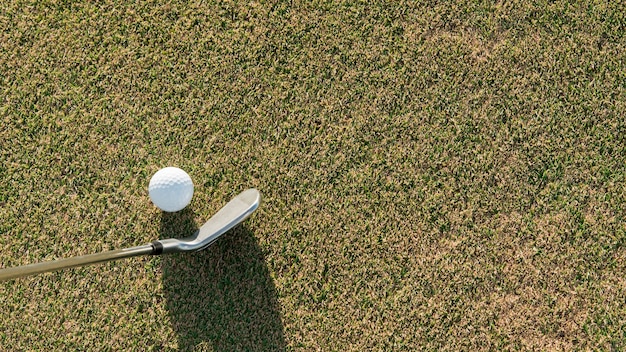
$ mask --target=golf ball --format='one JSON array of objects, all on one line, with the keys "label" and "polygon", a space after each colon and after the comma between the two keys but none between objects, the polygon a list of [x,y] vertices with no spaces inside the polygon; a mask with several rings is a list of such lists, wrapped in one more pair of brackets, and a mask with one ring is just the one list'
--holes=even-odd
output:
[{"label": "golf ball", "polygon": [[153,203],[160,209],[167,212],[176,212],[185,208],[191,201],[194,191],[194,186],[190,176],[184,170],[174,167],[166,167],[156,172],[149,181],[149,195]]}]

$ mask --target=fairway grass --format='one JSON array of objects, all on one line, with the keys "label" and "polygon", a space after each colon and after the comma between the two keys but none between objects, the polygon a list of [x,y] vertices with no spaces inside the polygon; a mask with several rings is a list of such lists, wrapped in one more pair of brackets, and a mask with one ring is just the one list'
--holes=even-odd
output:
[{"label": "fairway grass", "polygon": [[[246,222],[203,252],[131,259],[0,283],[0,345],[2,350],[270,351],[465,350],[626,350],[626,137],[626,9],[617,2],[522,1],[506,2],[346,1],[238,2],[72,2],[4,1],[0,6],[0,268],[145,244],[155,239],[187,236],[236,194],[252,186],[263,192],[263,204]],[[150,203],[146,186],[154,172],[165,166],[178,166],[191,175],[196,189],[191,205],[179,214],[163,214]]]}]

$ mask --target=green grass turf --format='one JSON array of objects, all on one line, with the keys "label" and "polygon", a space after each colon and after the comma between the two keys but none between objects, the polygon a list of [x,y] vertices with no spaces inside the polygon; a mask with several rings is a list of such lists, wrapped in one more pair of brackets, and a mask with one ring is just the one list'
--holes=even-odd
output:
[{"label": "green grass turf", "polygon": [[[626,227],[624,223],[626,188],[626,9],[617,1],[439,1],[94,2],[50,1],[4,1],[0,6],[0,266],[5,267],[143,244],[157,238],[187,235],[238,192],[253,186],[265,195],[261,208],[243,225],[202,253],[132,259],[0,283],[0,344],[3,350],[298,350],[626,350]],[[170,165],[184,168],[196,182],[196,192],[190,208],[178,215],[164,216],[152,206],[147,195],[148,179],[157,169]]]}]

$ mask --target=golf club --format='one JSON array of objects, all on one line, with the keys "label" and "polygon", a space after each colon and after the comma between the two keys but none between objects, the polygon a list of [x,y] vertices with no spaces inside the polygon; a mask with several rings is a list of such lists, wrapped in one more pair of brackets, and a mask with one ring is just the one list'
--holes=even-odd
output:
[{"label": "golf club", "polygon": [[40,273],[104,262],[143,255],[155,255],[202,250],[209,246],[223,234],[244,220],[259,207],[261,196],[257,189],[248,189],[238,195],[230,201],[205,223],[190,237],[179,239],[167,239],[157,240],[145,245],[93,254],[51,261],[4,269],[0,269],[0,281],[7,280]]}]

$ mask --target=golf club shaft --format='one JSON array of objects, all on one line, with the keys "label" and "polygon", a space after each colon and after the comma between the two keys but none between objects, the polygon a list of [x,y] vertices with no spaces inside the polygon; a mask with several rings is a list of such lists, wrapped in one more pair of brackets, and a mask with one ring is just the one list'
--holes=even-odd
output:
[{"label": "golf club shaft", "polygon": [[154,247],[150,244],[124,249],[115,250],[94,254],[68,258],[45,262],[10,268],[4,269],[0,269],[0,281],[3,281],[26,276],[63,269],[99,263],[142,255],[149,255],[154,253]]}]

